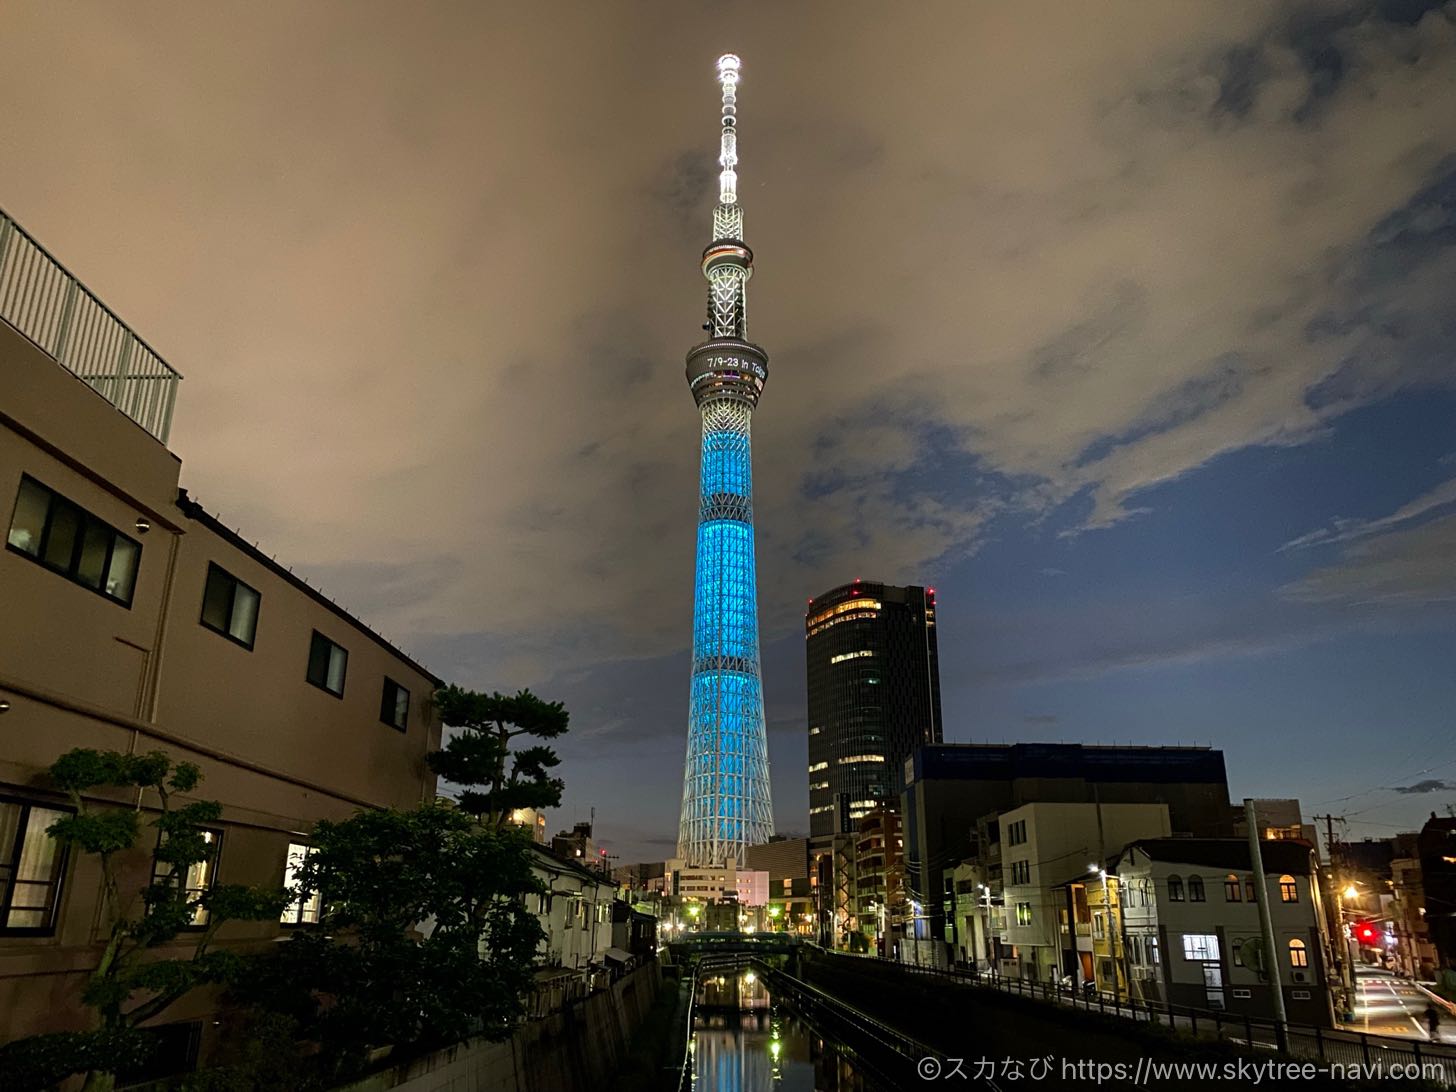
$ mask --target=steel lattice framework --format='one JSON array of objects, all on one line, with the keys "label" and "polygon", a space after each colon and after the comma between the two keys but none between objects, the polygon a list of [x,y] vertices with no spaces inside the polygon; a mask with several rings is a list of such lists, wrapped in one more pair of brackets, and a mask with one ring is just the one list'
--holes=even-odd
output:
[{"label": "steel lattice framework", "polygon": [[743,213],[737,204],[736,93],[741,62],[727,54],[717,62],[722,101],[720,197],[713,216],[714,238],[703,254],[702,270],[708,283],[707,340],[688,353],[687,378],[702,417],[699,511],[688,740],[677,856],[692,865],[744,864],[746,846],[768,842],[773,827],[760,669],[751,477],[751,419],[767,376],[767,353],[746,340],[746,286],[752,272],[752,254],[742,239]]}]

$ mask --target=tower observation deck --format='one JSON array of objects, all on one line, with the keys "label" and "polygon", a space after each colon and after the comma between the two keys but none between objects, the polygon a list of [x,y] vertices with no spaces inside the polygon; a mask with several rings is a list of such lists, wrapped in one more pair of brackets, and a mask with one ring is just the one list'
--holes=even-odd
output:
[{"label": "tower observation deck", "polygon": [[753,254],[743,240],[743,212],[737,201],[737,89],[741,61],[731,54],[718,59],[717,70],[722,93],[719,197],[713,213],[713,239],[703,253],[701,269],[708,283],[706,339],[687,353],[686,376],[701,417],[700,493],[687,751],[677,856],[694,865],[744,864],[746,846],[768,842],[773,829],[760,667],[751,478],[751,421],[767,377],[767,352],[747,340],[746,289],[753,267]]}]

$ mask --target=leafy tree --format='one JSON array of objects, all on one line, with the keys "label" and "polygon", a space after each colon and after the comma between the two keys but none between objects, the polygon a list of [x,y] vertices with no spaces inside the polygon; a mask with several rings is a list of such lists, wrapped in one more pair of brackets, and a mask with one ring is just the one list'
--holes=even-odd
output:
[{"label": "leafy tree", "polygon": [[473,1035],[499,1039],[509,1035],[532,979],[532,963],[542,932],[525,899],[542,889],[532,873],[529,845],[521,831],[482,823],[449,804],[436,803],[410,811],[367,811],[341,822],[320,822],[313,831],[310,854],[300,870],[295,896],[323,893],[319,927],[299,929],[275,955],[261,958],[235,991],[243,1000],[295,1019],[302,1039],[317,1044],[318,1079],[327,1084],[355,1076],[378,1050],[388,1048],[394,1056],[427,1051]]},{"label": "leafy tree", "polygon": [[547,772],[559,764],[559,758],[549,746],[537,745],[511,751],[512,742],[522,735],[551,740],[567,732],[569,715],[561,702],[546,702],[525,689],[513,696],[468,691],[453,685],[435,693],[436,705],[444,726],[460,730],[447,741],[444,748],[427,756],[431,769],[446,780],[465,787],[459,798],[460,809],[482,818],[498,829],[506,824],[513,809],[542,808],[559,805],[564,783]]},{"label": "leafy tree", "polygon": [[[173,763],[165,753],[129,754],[77,748],[61,756],[49,770],[52,782],[67,794],[75,811],[53,823],[47,832],[66,847],[98,858],[102,875],[101,912],[104,947],[83,991],[83,1002],[93,1011],[95,1027],[89,1032],[41,1035],[0,1047],[0,1085],[7,1087],[45,1087],[72,1073],[85,1072],[84,1092],[106,1092],[115,1086],[115,1071],[138,1064],[146,1055],[146,1036],[138,1029],[198,986],[226,981],[240,963],[236,953],[211,947],[217,930],[227,921],[276,918],[282,907],[281,895],[230,884],[189,896],[184,886],[190,866],[208,860],[212,852],[202,826],[219,818],[221,806],[213,801],[174,802],[174,795],[191,793],[201,781],[201,771],[191,763]],[[120,871],[125,858],[137,849],[144,835],[142,805],[148,792],[157,798],[159,813],[153,822],[155,860],[169,866],[166,876],[135,891],[124,888]],[[175,940],[201,909],[208,915],[189,958],[156,959],[151,950]],[[97,803],[87,795],[101,789],[138,790],[136,808]]]}]

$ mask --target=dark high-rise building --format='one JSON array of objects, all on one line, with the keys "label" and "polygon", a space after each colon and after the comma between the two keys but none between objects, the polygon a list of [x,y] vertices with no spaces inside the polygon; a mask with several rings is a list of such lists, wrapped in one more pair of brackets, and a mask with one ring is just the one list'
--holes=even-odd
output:
[{"label": "dark high-rise building", "polygon": [[810,808],[811,836],[852,832],[856,821],[881,804],[898,810],[906,760],[917,747],[943,740],[933,588],[899,587],[857,580],[811,599],[806,619]]}]

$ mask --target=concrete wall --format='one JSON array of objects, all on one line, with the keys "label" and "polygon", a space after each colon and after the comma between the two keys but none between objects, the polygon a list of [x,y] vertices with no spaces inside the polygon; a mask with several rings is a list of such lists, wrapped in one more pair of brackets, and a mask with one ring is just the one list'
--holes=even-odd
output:
[{"label": "concrete wall", "polygon": [[631,1038],[650,1009],[662,982],[659,967],[655,960],[599,991],[551,1016],[522,1025],[511,1039],[500,1043],[471,1042],[381,1072],[353,1084],[341,1092],[599,1092],[622,1063]]},{"label": "concrete wall", "polygon": [[[141,544],[134,595],[129,606],[76,583],[17,550],[0,548],[0,698],[10,706],[0,717],[0,799],[53,807],[65,802],[47,783],[45,771],[63,752],[79,747],[139,752],[157,749],[199,765],[205,773],[199,796],[223,803],[222,838],[215,882],[281,887],[288,842],[305,840],[315,821],[346,818],[361,807],[410,806],[433,797],[435,783],[423,756],[439,746],[440,728],[429,705],[433,678],[383,640],[204,514],[179,505],[177,456],[7,325],[0,321],[0,529],[7,539],[22,475],[28,475]],[[26,936],[9,931],[0,912],[0,1042],[39,1032],[86,1026],[79,993],[99,954],[99,873],[94,859],[79,857],[66,863],[50,927]],[[262,593],[252,651],[199,624],[208,563],[218,564]],[[344,695],[340,699],[305,682],[310,636],[316,628],[350,651]],[[406,732],[379,720],[385,675],[412,692]],[[241,947],[269,944],[281,929],[270,922],[224,926],[218,940]],[[122,859],[124,885],[135,893],[151,879],[150,853],[144,850]],[[200,992],[165,1013],[163,1021],[201,1019],[214,1009],[213,998]],[[159,957],[190,954],[189,937],[180,946],[156,950]],[[132,807],[134,798],[98,792],[96,799]]]}]

